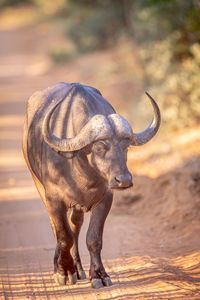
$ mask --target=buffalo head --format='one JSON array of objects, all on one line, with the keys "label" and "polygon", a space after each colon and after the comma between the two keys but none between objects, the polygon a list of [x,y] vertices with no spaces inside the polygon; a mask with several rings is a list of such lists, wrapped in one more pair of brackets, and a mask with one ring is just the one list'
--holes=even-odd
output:
[{"label": "buffalo head", "polygon": [[44,119],[42,127],[42,132],[45,142],[53,149],[58,152],[72,152],[81,150],[86,148],[89,149],[88,154],[88,160],[90,164],[108,183],[109,188],[114,189],[124,189],[132,186],[132,177],[126,166],[128,147],[132,145],[135,146],[139,146],[144,144],[151,140],[158,130],[160,125],[160,111],[154,99],[147,93],[146,93],[150,100],[154,110],[154,117],[152,122],[147,129],[139,133],[134,133],[130,125],[123,117],[118,114],[114,113],[106,116],[102,114],[97,114],[90,118],[80,131],[75,137],[71,138],[62,139],[55,136],[50,129],[50,119],[56,107],[64,100],[62,99],[56,102],[48,111]]}]

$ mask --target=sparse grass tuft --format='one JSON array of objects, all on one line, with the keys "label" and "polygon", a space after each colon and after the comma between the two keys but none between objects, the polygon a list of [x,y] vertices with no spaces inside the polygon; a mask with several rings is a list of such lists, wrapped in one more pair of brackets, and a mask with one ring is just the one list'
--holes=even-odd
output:
[{"label": "sparse grass tuft", "polygon": [[54,63],[59,64],[65,63],[68,62],[76,57],[77,54],[70,51],[64,48],[59,48],[61,49],[51,50],[49,51],[49,55],[51,59],[52,59]]}]

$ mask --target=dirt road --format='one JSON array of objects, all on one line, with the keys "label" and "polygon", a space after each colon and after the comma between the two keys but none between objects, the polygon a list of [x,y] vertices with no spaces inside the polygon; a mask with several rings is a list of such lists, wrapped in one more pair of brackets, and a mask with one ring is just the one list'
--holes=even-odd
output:
[{"label": "dirt road", "polygon": [[[25,110],[25,101],[34,91],[60,81],[83,81],[81,72],[84,64],[81,60],[75,61],[72,69],[72,62],[65,68],[61,67],[54,69],[45,53],[45,41],[50,40],[48,25],[42,27],[30,27],[22,29],[0,31],[1,46],[0,51],[0,82],[0,182],[0,299],[160,299],[200,299],[200,244],[197,240],[197,234],[186,243],[188,237],[186,233],[185,244],[176,234],[166,237],[166,231],[162,233],[162,225],[157,232],[153,224],[156,223],[156,218],[149,223],[142,216],[141,208],[136,206],[135,213],[130,214],[130,201],[120,195],[116,196],[117,201],[107,220],[104,233],[103,259],[106,269],[111,276],[114,286],[97,290],[91,290],[89,280],[80,281],[75,286],[58,287],[53,280],[53,259],[55,243],[45,208],[37,193],[22,156],[21,149],[21,140],[24,114]],[[88,273],[89,266],[89,256],[85,243],[85,238],[89,217],[87,213],[80,238],[81,254],[85,268]],[[190,231],[190,238],[194,230],[199,231],[199,221],[197,220]],[[136,191],[141,181],[139,176],[136,180]],[[93,62],[94,56],[84,58]],[[122,203],[123,199],[127,200],[127,206]],[[90,79],[91,73],[86,79],[86,83]],[[147,177],[145,187],[149,186]],[[139,200],[140,196],[132,199]],[[137,217],[137,210],[141,217]],[[147,216],[148,211],[144,211]]]}]

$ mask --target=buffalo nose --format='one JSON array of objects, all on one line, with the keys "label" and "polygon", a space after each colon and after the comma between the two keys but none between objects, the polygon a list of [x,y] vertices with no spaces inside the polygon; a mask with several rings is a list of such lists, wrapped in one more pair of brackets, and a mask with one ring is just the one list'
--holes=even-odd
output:
[{"label": "buffalo nose", "polygon": [[132,186],[133,185],[132,182],[132,177],[130,173],[123,175],[119,175],[115,177],[115,179],[118,183],[118,186],[123,188]]}]

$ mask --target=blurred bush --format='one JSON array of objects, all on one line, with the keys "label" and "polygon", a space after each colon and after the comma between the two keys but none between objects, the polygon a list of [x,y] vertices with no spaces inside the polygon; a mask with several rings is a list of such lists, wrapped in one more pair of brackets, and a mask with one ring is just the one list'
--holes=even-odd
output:
[{"label": "blurred bush", "polygon": [[67,29],[67,33],[77,46],[80,52],[89,51],[99,49],[106,48],[113,45],[114,42],[115,44],[122,33],[131,31],[131,24],[132,2],[134,1],[128,0],[106,0],[102,1],[98,0],[87,0],[83,1],[79,0],[75,1],[71,0],[67,0],[64,8],[61,12],[66,14],[70,19],[72,15],[73,21]]},{"label": "blurred bush", "polygon": [[118,45],[122,42],[128,46],[121,47],[121,50],[126,49],[130,50],[119,62],[122,70],[126,69],[127,74],[123,74],[123,79],[128,74],[133,74],[133,67],[130,60],[127,68],[127,55],[131,56],[130,52],[135,50],[134,46],[131,47],[131,43],[139,45],[139,50],[140,63],[143,69],[141,78],[146,88],[150,88],[153,94],[162,99],[161,104],[163,112],[163,120],[167,128],[178,128],[184,126],[190,126],[199,122],[200,118],[200,86],[199,82],[200,74],[200,0],[92,0],[78,1],[69,0],[64,3],[62,14],[74,19],[67,28],[67,34],[73,41],[77,47],[77,51],[82,52],[105,48]]},{"label": "blurred bush", "polygon": [[[199,83],[200,73],[200,0],[148,0],[144,1],[142,0],[138,3],[137,26],[140,26],[140,34],[139,38],[147,36],[146,42],[142,42],[143,48],[140,54],[141,62],[144,68],[145,72],[144,80],[147,86],[150,86],[154,93],[162,99],[161,105],[162,109],[163,121],[168,128],[177,128],[199,124],[200,118],[200,87]],[[148,26],[151,22],[152,26]]]},{"label": "blurred bush", "polygon": [[164,40],[171,35],[176,35],[176,39],[171,39],[173,56],[177,60],[183,59],[187,56],[194,54],[191,51],[191,45],[200,43],[200,0],[103,0],[58,0],[54,1],[50,0],[0,0],[0,7],[7,6],[14,6],[20,4],[31,4],[36,7],[43,8],[44,12],[48,11],[56,16],[60,15],[64,19],[68,20],[66,27],[67,34],[74,42],[80,52],[93,50],[112,46],[120,40],[124,34],[134,41],[136,40],[142,43],[155,40]]},{"label": "blurred bush", "polygon": [[200,74],[200,46],[197,42],[191,46],[189,50],[192,55],[178,63],[174,63],[172,47],[173,42],[171,37],[165,41],[157,42],[147,48],[140,51],[140,58],[145,70],[144,81],[151,89],[152,93],[162,100],[160,104],[162,109],[163,122],[167,128],[177,128],[191,126],[199,124],[200,118],[200,80],[199,82]]},{"label": "blurred bush", "polygon": [[190,46],[195,43],[200,43],[200,0],[137,0],[137,18],[139,26],[143,27],[142,38],[149,36],[151,40],[163,40],[167,38],[172,34],[176,34],[176,39],[171,40],[172,49],[174,57],[179,60],[187,56],[192,54],[190,50]]},{"label": "blurred bush", "polygon": [[0,7],[12,6],[20,4],[28,4],[32,3],[32,0],[0,0]]},{"label": "blurred bush", "polygon": [[71,18],[71,25],[67,27],[67,33],[75,43],[80,51],[88,51],[108,47],[114,44],[120,39],[122,35],[127,35],[132,39],[136,39],[141,42],[156,40],[162,40],[166,38],[170,35],[176,33],[177,38],[173,45],[173,54],[176,59],[179,60],[191,54],[190,48],[191,44],[200,42],[200,0],[103,0],[64,0],[60,13],[67,18]]},{"label": "blurred bush", "polygon": [[61,64],[69,61],[73,59],[76,55],[77,54],[73,52],[68,50],[67,48],[60,48],[58,49],[54,49],[49,51],[49,55],[51,58],[55,63],[59,63]]},{"label": "blurred bush", "polygon": [[[73,43],[72,52],[68,48],[60,47],[48,52],[53,60],[58,63],[67,61],[82,53],[112,47],[114,52],[117,48],[119,52],[115,74],[119,73],[124,86],[130,86],[133,77],[137,85],[151,90],[152,94],[161,99],[163,121],[169,127],[175,128],[197,124],[200,120],[200,86],[199,82],[200,74],[200,0],[77,0],[0,0],[0,7],[17,5],[23,3],[31,4],[48,16],[62,20],[62,26],[67,36]],[[114,82],[110,74],[108,81]]]}]

